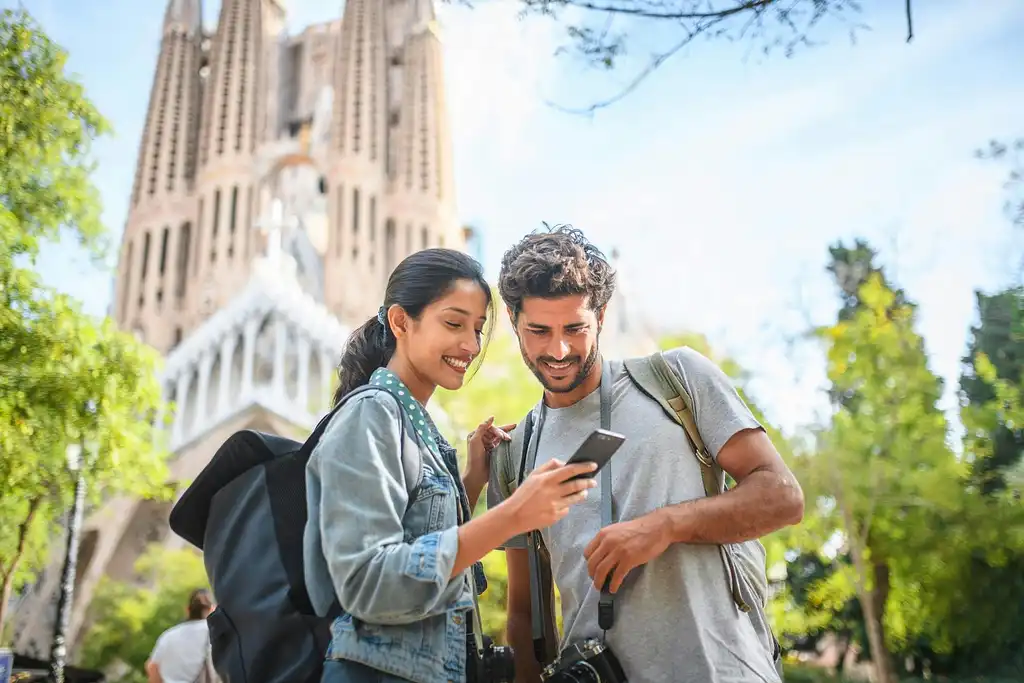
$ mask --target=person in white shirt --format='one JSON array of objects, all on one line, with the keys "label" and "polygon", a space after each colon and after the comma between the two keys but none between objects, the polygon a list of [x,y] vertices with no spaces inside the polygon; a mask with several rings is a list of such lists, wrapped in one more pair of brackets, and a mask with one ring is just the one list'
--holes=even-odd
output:
[{"label": "person in white shirt", "polygon": [[209,635],[206,618],[214,609],[213,597],[208,589],[197,589],[191,594],[187,609],[188,620],[166,630],[157,640],[153,650],[145,666],[149,683],[192,683],[198,679],[203,671],[209,649]]}]

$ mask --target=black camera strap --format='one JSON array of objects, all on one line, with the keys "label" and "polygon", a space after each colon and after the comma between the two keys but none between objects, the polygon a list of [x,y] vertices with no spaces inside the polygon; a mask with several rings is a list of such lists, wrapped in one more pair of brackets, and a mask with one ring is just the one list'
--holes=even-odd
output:
[{"label": "black camera strap", "polygon": [[[540,579],[541,572],[539,548],[541,541],[539,530],[527,534],[531,599],[531,628],[536,658],[543,662],[544,644],[544,616],[547,612]],[[536,420],[528,419],[529,428],[526,443],[525,467],[521,469],[519,483],[523,481],[523,476],[534,469],[538,449],[546,415],[546,407],[542,400]],[[599,390],[601,429],[611,430],[611,417],[612,401],[611,397],[612,379],[608,361],[602,359],[602,376]],[[608,526],[614,522],[611,463],[609,461],[601,470],[601,493],[600,510],[602,527]],[[610,590],[610,575],[602,588],[598,608],[598,623],[603,632],[610,630],[614,623],[614,597]]]},{"label": "black camera strap", "polygon": [[[611,463],[609,460],[601,470],[601,497],[600,506],[602,528],[611,525],[614,519],[613,512]],[[601,428],[605,430],[611,430],[611,388],[612,380],[608,362],[602,360],[602,376],[600,388],[600,412]],[[605,632],[611,629],[614,623],[614,597],[610,590],[610,586],[612,575],[610,573],[602,587],[598,610],[598,619],[600,628]]]}]

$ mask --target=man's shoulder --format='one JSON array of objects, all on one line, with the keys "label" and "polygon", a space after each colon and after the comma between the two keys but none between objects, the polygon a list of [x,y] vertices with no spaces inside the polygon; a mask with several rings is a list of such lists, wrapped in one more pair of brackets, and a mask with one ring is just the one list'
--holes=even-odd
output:
[{"label": "man's shoulder", "polygon": [[511,440],[499,442],[492,453],[490,462],[491,478],[492,483],[500,483],[504,488],[517,477],[519,464],[523,453],[523,449],[526,443],[528,423],[533,420],[534,406],[518,421],[516,427],[510,432]]},{"label": "man's shoulder", "polygon": [[693,348],[688,346],[678,346],[661,352],[665,360],[675,369],[679,369],[688,372],[706,373],[710,369],[719,369],[717,365],[709,358],[700,352]]},{"label": "man's shoulder", "polygon": [[[699,351],[689,346],[678,346],[658,352],[667,364],[683,383],[686,388],[692,393],[695,386],[710,383],[731,382],[721,367],[708,357]],[[652,360],[656,354],[652,354],[637,360]]]},{"label": "man's shoulder", "polygon": [[208,637],[208,627],[205,620],[190,620],[178,624],[169,628],[160,635],[154,647],[154,653],[157,659],[167,656],[169,651],[173,654],[180,648],[191,649]]}]

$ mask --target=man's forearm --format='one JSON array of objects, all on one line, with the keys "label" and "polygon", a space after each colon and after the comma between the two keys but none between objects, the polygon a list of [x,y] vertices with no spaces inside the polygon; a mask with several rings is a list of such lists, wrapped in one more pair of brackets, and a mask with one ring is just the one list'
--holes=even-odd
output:
[{"label": "man's forearm", "polygon": [[779,529],[798,523],[803,517],[803,493],[793,477],[768,470],[754,470],[738,486],[722,494],[698,499],[663,508],[651,513],[652,521],[662,526],[667,537],[672,543],[721,544],[736,543],[760,538]]},{"label": "man's forearm", "polygon": [[535,657],[532,636],[531,618],[529,614],[509,613],[506,628],[506,636],[509,646],[513,647],[516,674],[514,683],[539,683],[541,668]]},{"label": "man's forearm", "polygon": [[145,665],[146,674],[147,674],[148,683],[164,683],[159,667],[154,661],[147,661]]}]

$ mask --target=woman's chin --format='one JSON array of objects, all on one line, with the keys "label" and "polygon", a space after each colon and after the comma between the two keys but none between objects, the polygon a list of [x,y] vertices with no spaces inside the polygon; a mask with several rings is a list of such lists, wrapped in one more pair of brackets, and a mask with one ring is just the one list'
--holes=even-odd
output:
[{"label": "woman's chin", "polygon": [[443,373],[443,377],[439,378],[438,385],[447,390],[454,391],[461,389],[465,382],[465,375],[453,371]]}]

